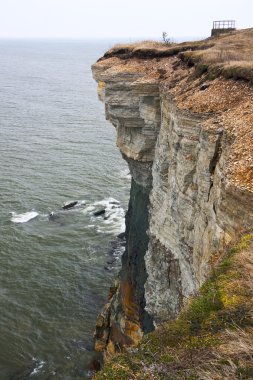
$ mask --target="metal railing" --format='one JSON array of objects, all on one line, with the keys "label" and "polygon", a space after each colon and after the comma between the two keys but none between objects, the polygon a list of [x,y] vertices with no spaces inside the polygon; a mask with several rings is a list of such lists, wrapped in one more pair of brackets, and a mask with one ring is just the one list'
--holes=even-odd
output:
[{"label": "metal railing", "polygon": [[213,29],[235,29],[235,20],[222,20],[220,21],[213,21]]}]

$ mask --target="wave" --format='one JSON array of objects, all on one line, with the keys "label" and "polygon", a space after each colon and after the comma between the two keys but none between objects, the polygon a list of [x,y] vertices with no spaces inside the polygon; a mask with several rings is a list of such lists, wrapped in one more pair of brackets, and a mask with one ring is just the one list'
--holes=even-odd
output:
[{"label": "wave", "polygon": [[39,373],[43,367],[45,363],[43,360],[39,360],[35,358],[31,359],[35,362],[35,366],[29,376],[31,376],[35,375]]},{"label": "wave", "polygon": [[119,174],[120,178],[124,179],[131,180],[131,175],[129,171],[129,169],[124,169],[122,170],[121,170]]},{"label": "wave", "polygon": [[[92,222],[92,226],[96,226],[97,232],[102,233],[109,233],[117,235],[125,231],[125,212],[119,201],[111,197],[100,201],[95,202],[86,206],[84,210],[81,211],[85,214],[89,214]],[[94,213],[101,211],[101,215],[95,216]]]},{"label": "wave", "polygon": [[121,233],[125,231],[125,211],[118,200],[114,198],[110,197],[100,201],[96,201],[88,204],[86,200],[78,200],[74,206],[67,210],[63,210],[61,209],[55,212],[53,211],[48,214],[40,214],[35,211],[31,211],[19,214],[15,212],[11,212],[12,215],[11,220],[14,223],[25,223],[35,218],[39,215],[41,220],[64,222],[65,217],[67,211],[76,211],[81,212],[89,216],[91,222],[85,227],[95,229],[99,233],[112,234],[116,236]]},{"label": "wave", "polygon": [[32,212],[21,213],[23,214],[18,214],[14,212],[11,213],[12,215],[11,221],[14,223],[25,223],[38,216],[38,213],[34,211],[30,211]]}]

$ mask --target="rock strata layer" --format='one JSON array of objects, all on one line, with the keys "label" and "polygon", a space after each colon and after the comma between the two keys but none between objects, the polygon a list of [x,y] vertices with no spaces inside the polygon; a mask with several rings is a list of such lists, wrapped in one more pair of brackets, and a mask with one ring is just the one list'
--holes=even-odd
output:
[{"label": "rock strata layer", "polygon": [[[194,68],[187,67],[177,56],[161,58],[133,58],[121,59],[111,53],[92,66],[93,75],[98,84],[98,95],[105,104],[106,117],[117,129],[117,145],[128,164],[132,177],[130,200],[126,220],[126,249],[122,261],[122,269],[114,286],[110,290],[108,303],[98,318],[95,336],[96,349],[100,351],[107,349],[110,353],[125,346],[138,343],[144,333],[150,331],[157,324],[176,316],[189,297],[196,293],[208,275],[223,248],[239,230],[244,230],[253,224],[253,193],[251,189],[233,181],[233,175],[228,170],[239,138],[233,130],[233,123],[224,122],[224,113],[227,112],[226,122],[239,103],[234,102],[229,109],[218,109],[218,105],[211,106],[211,102],[223,80],[217,79],[203,89],[203,79],[194,77]],[[235,91],[240,92],[241,84],[235,85]],[[194,107],[190,105],[191,100],[196,100]],[[220,96],[226,96],[224,87],[224,94],[220,90]],[[199,91],[205,94],[199,99]],[[245,90],[252,93],[249,85]],[[183,106],[187,98],[187,107]],[[205,98],[206,107],[202,106]]]}]

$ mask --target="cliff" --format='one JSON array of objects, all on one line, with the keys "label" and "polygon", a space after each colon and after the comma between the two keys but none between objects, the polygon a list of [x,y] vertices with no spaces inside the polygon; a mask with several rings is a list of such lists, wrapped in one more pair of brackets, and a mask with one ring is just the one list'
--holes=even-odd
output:
[{"label": "cliff", "polygon": [[237,243],[227,249],[219,265],[215,267],[211,276],[200,288],[198,296],[192,298],[180,313],[178,318],[162,324],[153,332],[146,335],[137,347],[128,349],[108,357],[102,371],[95,375],[94,380],[188,380],[224,380],[253,379],[252,359],[253,355],[253,252],[253,233],[243,236]]},{"label": "cliff", "polygon": [[[247,55],[252,51],[248,41],[252,41],[253,30],[244,30],[228,36],[198,42],[169,45],[147,43],[143,44],[116,46],[92,66],[93,75],[98,84],[98,95],[105,104],[106,117],[117,129],[117,145],[128,164],[132,178],[129,206],[126,217],[126,249],[122,259],[122,268],[118,278],[109,293],[109,300],[97,320],[95,344],[97,350],[113,353],[127,346],[136,345],[144,335],[165,321],[174,319],[192,296],[196,294],[207,279],[229,243],[241,232],[253,228],[253,120],[252,57]],[[235,48],[240,42],[241,50],[235,53]]]}]

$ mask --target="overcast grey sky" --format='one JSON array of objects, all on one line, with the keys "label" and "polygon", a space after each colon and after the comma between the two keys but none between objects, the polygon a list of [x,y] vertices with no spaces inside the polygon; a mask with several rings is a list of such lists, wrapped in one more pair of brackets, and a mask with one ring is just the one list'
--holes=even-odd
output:
[{"label": "overcast grey sky", "polygon": [[151,0],[42,0],[0,0],[0,38],[105,38],[112,37],[133,39],[137,38],[160,37],[165,30],[171,37],[209,36],[213,19],[235,19],[239,28],[253,27],[253,0]]}]

